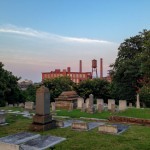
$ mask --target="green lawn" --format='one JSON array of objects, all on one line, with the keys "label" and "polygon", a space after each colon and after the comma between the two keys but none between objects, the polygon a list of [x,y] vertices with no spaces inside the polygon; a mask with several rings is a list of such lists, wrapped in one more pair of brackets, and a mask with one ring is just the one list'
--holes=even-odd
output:
[{"label": "green lawn", "polygon": [[[149,138],[150,136],[150,127],[134,125],[131,125],[127,131],[120,135],[114,135],[104,134],[98,133],[98,132],[97,128],[94,129],[90,131],[82,131],[84,132],[78,131],[72,131],[70,127],[66,128],[62,128],[52,129],[48,131],[41,132],[37,132],[43,135],[53,135],[63,137],[65,137],[67,140],[55,146],[55,150],[114,150],[149,150],[150,146]],[[7,122],[9,122],[9,125],[0,127],[0,137],[23,131],[28,131],[29,127],[32,122],[32,119],[25,118],[19,115],[9,114],[7,114]]]},{"label": "green lawn", "polygon": [[99,113],[89,114],[85,112],[81,112],[81,110],[72,110],[74,111],[61,110],[57,111],[57,115],[60,116],[68,116],[72,118],[78,118],[83,117],[92,118],[107,119],[112,115],[123,116],[130,117],[141,118],[150,119],[150,110],[149,108],[139,109],[133,108],[129,108],[125,111],[121,112],[112,113],[108,111],[104,111],[101,113]]},{"label": "green lawn", "polygon": [[[62,128],[52,129],[48,131],[41,132],[37,132],[43,135],[52,135],[56,136],[65,137],[67,140],[55,146],[55,150],[149,150],[150,148],[150,144],[149,140],[150,136],[150,127],[137,125],[130,125],[129,129],[127,131],[120,135],[114,135],[104,134],[98,133],[98,129],[96,128],[92,130],[88,131],[82,131],[84,132],[71,130],[71,128],[70,127],[66,128]],[[29,131],[29,127],[32,122],[32,119],[25,118],[20,115],[11,114],[7,114],[6,117],[6,121],[10,124],[6,126],[0,126],[0,137],[1,137],[16,133],[23,131]],[[57,115],[64,116],[69,116],[74,118],[85,117],[98,118],[102,119],[106,119],[111,115],[113,115],[109,112],[107,112],[92,114],[88,114],[84,113],[79,110],[70,111],[70,112],[63,110],[59,110],[61,111],[57,111]],[[115,115],[134,117],[138,117],[149,118],[150,120],[150,109],[136,109],[132,108],[120,113],[115,113]],[[24,111],[24,109],[16,108],[9,108],[10,109]],[[8,108],[1,108],[2,109],[7,109],[8,111]]]}]

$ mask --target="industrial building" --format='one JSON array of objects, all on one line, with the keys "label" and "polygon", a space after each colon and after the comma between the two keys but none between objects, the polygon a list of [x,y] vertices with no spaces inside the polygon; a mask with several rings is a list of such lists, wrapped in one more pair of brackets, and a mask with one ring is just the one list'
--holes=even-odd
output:
[{"label": "industrial building", "polygon": [[47,72],[43,72],[42,75],[42,80],[47,79],[52,79],[57,77],[66,76],[70,77],[73,82],[78,84],[79,83],[84,80],[91,79],[92,79],[92,73],[90,72],[82,72],[82,62],[80,59],[79,68],[79,72],[72,72],[70,67],[66,68],[68,69],[63,69],[62,71],[59,69],[55,69],[55,71]]},{"label": "industrial building", "polygon": [[[97,60],[93,59],[92,62],[92,72],[82,72],[82,60],[79,61],[79,72],[72,72],[70,67],[67,67],[67,69],[63,69],[62,71],[59,69],[55,69],[55,71],[47,72],[42,72],[42,81],[46,79],[52,79],[57,77],[66,76],[70,77],[73,82],[78,84],[79,83],[84,80],[91,79],[94,77],[98,78],[97,69]],[[105,80],[109,80],[107,81],[111,82],[111,80],[110,76],[104,77],[103,76],[103,60],[104,59],[100,58],[100,78]],[[95,76],[94,74],[95,72]]]}]

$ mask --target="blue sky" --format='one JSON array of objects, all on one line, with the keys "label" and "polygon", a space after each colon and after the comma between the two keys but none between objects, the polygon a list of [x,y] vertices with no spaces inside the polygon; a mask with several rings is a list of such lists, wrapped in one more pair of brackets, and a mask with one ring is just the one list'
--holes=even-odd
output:
[{"label": "blue sky", "polygon": [[109,68],[109,64],[113,63],[117,57],[118,47],[125,39],[135,35],[144,29],[149,29],[150,25],[150,0],[74,0],[4,0],[0,0],[0,59],[4,64],[6,69],[12,71],[14,75],[20,76],[24,79],[30,79],[34,81],[41,81],[41,72],[53,70],[58,68],[63,69],[70,66],[72,71],[78,71],[79,61],[81,58],[83,61],[83,71],[91,71],[91,59],[97,59],[99,64],[99,60],[102,56],[104,60],[104,75],[106,75]]}]

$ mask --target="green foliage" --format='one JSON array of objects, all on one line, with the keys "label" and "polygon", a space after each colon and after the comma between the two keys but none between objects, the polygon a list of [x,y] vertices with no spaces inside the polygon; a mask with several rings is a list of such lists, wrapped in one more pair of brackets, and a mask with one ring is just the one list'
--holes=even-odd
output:
[{"label": "green foliage", "polygon": [[128,39],[127,39],[122,43],[118,49],[118,56],[114,64],[112,65],[113,69],[111,72],[113,79],[113,86],[116,88],[113,90],[113,94],[114,94],[116,99],[124,99],[128,100],[132,102],[135,102],[136,93],[139,92],[142,87],[143,86],[150,83],[150,56],[150,31],[144,30],[137,35]]},{"label": "green foliage", "polygon": [[101,98],[106,99],[110,97],[109,86],[110,86],[108,82],[106,80],[102,80],[98,78],[96,78],[92,80],[85,80],[79,83],[79,84],[76,88],[77,93],[82,97],[86,99],[88,97],[89,97],[90,94],[93,94],[95,98]]},{"label": "green foliage", "polygon": [[147,107],[150,107],[150,87],[146,86],[143,86],[140,91],[140,98],[143,103],[146,104]]},{"label": "green foliage", "polygon": [[70,78],[68,77],[56,77],[58,78],[51,79],[47,79],[43,81],[43,83],[48,89],[49,87],[50,93],[50,95],[51,101],[55,101],[53,100],[58,97],[63,91],[68,91],[73,90],[73,84],[74,84]]},{"label": "green foliage", "polygon": [[15,76],[10,72],[4,69],[3,66],[5,66],[1,63],[3,62],[0,62],[0,100],[3,101],[7,101],[9,103],[13,103],[11,104],[18,102],[20,100],[21,94],[21,93],[18,87],[18,83],[16,82],[21,78],[19,78]]},{"label": "green foliage", "polygon": [[29,85],[27,89],[24,91],[22,91],[24,101],[30,101],[35,102],[36,98],[36,86],[34,85]]}]

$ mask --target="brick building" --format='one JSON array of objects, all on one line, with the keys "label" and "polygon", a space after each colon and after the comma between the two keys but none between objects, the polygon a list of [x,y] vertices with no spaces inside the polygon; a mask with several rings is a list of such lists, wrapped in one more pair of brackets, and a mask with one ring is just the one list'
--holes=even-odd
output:
[{"label": "brick building", "polygon": [[63,69],[63,71],[62,71],[59,69],[55,69],[55,71],[47,72],[43,72],[42,75],[42,80],[47,79],[52,79],[57,77],[66,76],[70,77],[73,82],[78,84],[79,83],[84,80],[91,79],[92,79],[92,73],[90,72],[81,72],[83,71],[77,72],[71,72],[71,70],[69,66],[67,69]]}]

